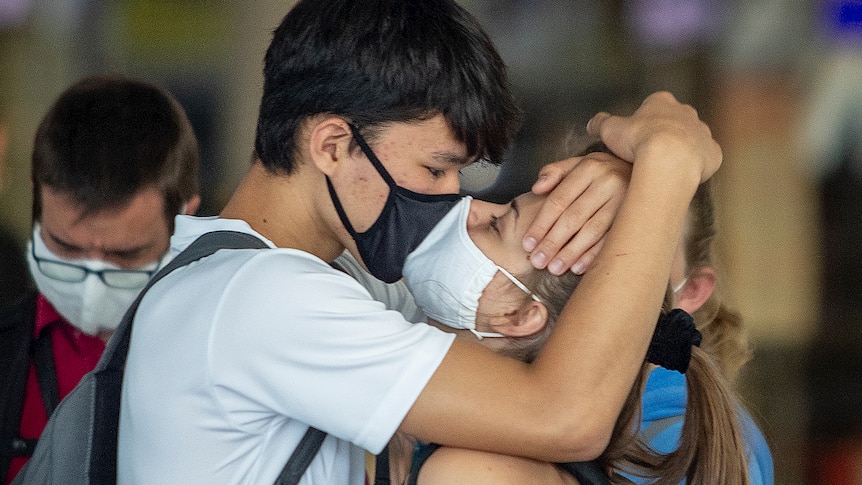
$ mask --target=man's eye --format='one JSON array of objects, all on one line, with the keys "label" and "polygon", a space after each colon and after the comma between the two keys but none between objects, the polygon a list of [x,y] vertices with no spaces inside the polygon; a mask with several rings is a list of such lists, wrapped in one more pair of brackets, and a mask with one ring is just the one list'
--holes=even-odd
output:
[{"label": "man's eye", "polygon": [[431,167],[427,167],[428,170],[432,176],[432,177],[436,178],[440,178],[444,176],[445,174],[445,170],[435,168]]},{"label": "man's eye", "polygon": [[491,219],[489,225],[493,230],[499,234],[499,229],[497,224],[498,218],[497,216],[493,215],[492,214]]}]

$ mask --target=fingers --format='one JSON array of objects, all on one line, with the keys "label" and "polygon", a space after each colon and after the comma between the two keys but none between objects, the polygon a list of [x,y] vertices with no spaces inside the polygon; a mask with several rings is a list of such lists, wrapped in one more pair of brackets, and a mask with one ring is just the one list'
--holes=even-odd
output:
[{"label": "fingers", "polygon": [[575,157],[545,165],[540,171],[538,178],[532,187],[532,192],[538,195],[543,195],[548,193],[553,189],[565,178],[566,174],[571,172],[581,159],[581,157]]},{"label": "fingers", "polygon": [[[545,261],[549,261],[547,268],[550,273],[559,275],[570,269],[577,274],[582,274],[595,257],[622,203],[622,197],[611,196],[602,189],[593,187],[580,197],[577,203],[573,204],[563,214],[532,254],[531,262],[537,253],[544,255]],[[597,200],[607,200],[596,212],[589,212]]]},{"label": "fingers", "polygon": [[547,268],[552,274],[561,274],[571,268],[576,272],[583,272],[595,256],[595,248],[600,246],[621,204],[627,187],[631,169],[630,165],[607,154],[591,154],[580,161],[578,166],[551,191],[537,217],[526,233],[525,248],[529,242],[538,241],[531,252],[531,261],[537,269]]},{"label": "fingers", "polygon": [[721,150],[707,125],[699,119],[697,111],[691,106],[680,102],[669,92],[659,92],[649,95],[631,116],[614,116],[604,112],[596,114],[588,123],[587,128],[590,135],[597,136],[619,157],[636,164],[653,163],[670,164],[698,176],[701,182],[709,178],[720,166],[722,158]]},{"label": "fingers", "polygon": [[[591,179],[585,176],[576,176],[574,169],[578,166],[559,162],[543,167],[541,173],[546,174],[544,192],[535,192],[540,195],[549,194],[539,213],[525,233],[523,246],[526,251],[533,251],[539,242],[543,240],[560,217],[587,188]],[[548,261],[541,261],[543,254],[533,255],[534,266],[540,269],[544,268]],[[568,172],[563,171],[567,166],[571,166]]]},{"label": "fingers", "polygon": [[580,257],[572,266],[571,271],[580,276],[591,269],[592,265],[604,244],[606,239],[602,238],[593,246]]},{"label": "fingers", "polygon": [[614,116],[606,112],[599,112],[590,119],[587,124],[587,134],[600,138],[610,150],[619,157],[629,162],[634,162],[634,150],[632,144],[620,139],[620,134],[629,134],[624,129],[624,124],[630,121],[630,117]]}]

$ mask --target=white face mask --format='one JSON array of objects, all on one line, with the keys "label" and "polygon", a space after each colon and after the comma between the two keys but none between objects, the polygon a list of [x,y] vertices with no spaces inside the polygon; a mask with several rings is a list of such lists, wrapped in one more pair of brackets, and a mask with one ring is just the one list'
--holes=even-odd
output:
[{"label": "white face mask", "polygon": [[423,241],[407,258],[403,270],[404,279],[418,306],[431,318],[452,328],[469,330],[480,339],[484,337],[505,337],[501,334],[476,331],[476,316],[479,298],[498,270],[522,290],[531,295],[534,300],[539,301],[538,297],[510,273],[490,260],[474,243],[467,232],[467,221],[470,211],[471,197],[465,197],[440,221]]},{"label": "white face mask", "polygon": [[[41,237],[40,225],[35,223],[32,236],[27,245],[27,256],[29,268],[37,288],[51,304],[60,315],[72,325],[88,335],[96,336],[103,332],[115,330],[126,311],[153,273],[166,264],[171,259],[169,251],[159,260],[137,270],[127,271],[101,260],[81,259],[72,260],[59,257],[48,249]],[[73,267],[86,268],[86,273],[80,281],[63,281],[47,275],[48,266],[63,269],[64,263],[67,271],[79,271]],[[107,278],[114,284],[121,284],[123,288],[108,286],[102,279]],[[39,262],[36,258],[46,261]]]}]

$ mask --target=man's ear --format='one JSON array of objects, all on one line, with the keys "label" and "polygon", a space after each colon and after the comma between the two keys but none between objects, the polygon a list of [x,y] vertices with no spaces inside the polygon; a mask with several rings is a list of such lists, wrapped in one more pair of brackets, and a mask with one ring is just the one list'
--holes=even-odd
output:
[{"label": "man's ear", "polygon": [[527,303],[522,306],[515,315],[511,315],[506,324],[501,326],[494,326],[494,331],[510,337],[524,337],[532,335],[543,330],[548,320],[548,313],[547,309],[543,303],[530,299]]},{"label": "man's ear", "polygon": [[318,118],[311,117],[307,122],[309,126],[307,149],[311,160],[319,170],[328,176],[332,176],[339,162],[350,154],[351,143],[353,138],[352,133],[347,123],[343,118],[332,116],[325,116]]},{"label": "man's ear", "polygon": [[182,215],[195,215],[200,205],[201,199],[200,195],[194,195],[186,201],[183,205],[181,212]]},{"label": "man's ear", "polygon": [[691,272],[686,283],[680,291],[676,307],[686,311],[691,314],[698,310],[708,299],[712,294],[715,289],[716,283],[715,269],[705,266],[696,269],[695,271]]}]

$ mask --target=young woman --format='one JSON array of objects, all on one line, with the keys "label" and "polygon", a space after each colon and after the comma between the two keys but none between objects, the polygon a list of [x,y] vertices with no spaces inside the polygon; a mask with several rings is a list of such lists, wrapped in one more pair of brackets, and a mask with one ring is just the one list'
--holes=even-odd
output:
[{"label": "young woman", "polygon": [[[682,322],[688,314],[672,311],[659,325],[648,357],[674,370],[646,362],[619,420],[610,445],[599,460],[615,483],[679,483],[772,484],[772,460],[763,436],[739,403],[728,382],[750,355],[744,343],[738,318],[724,307],[718,299],[711,250],[714,222],[709,183],[701,185],[690,207],[686,227],[675,258],[665,308],[679,308],[693,314],[701,336]],[[580,279],[571,272],[560,276],[533,269],[519,242],[544,200],[533,194],[524,194],[505,206],[466,199],[449,214],[408,259],[404,272],[407,285],[430,323],[524,361],[533,360]],[[414,464],[412,479],[423,485],[462,483],[579,483],[564,467],[526,459],[460,449],[442,448],[421,457],[424,463]],[[402,438],[391,445],[393,472],[397,482],[406,475],[404,456],[413,454],[410,441]]]}]

